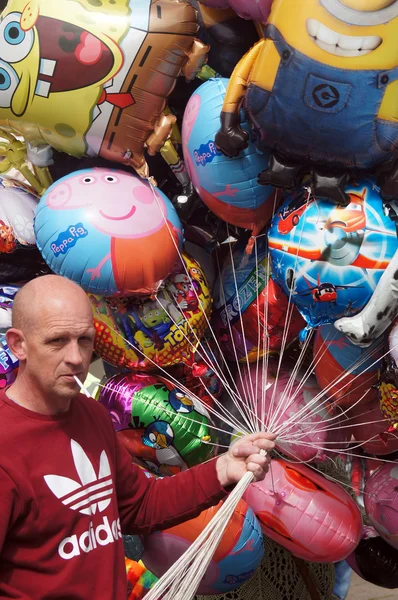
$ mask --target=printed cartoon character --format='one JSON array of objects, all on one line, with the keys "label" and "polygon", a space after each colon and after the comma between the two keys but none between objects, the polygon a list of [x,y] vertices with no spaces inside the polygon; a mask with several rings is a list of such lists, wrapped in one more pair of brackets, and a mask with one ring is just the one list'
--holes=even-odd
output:
[{"label": "printed cartoon character", "polygon": [[157,458],[160,464],[166,464],[186,470],[188,466],[177,450],[173,445],[174,437],[174,433],[170,424],[165,421],[156,420],[147,427],[146,428],[142,440],[145,445],[155,449]]},{"label": "printed cartoon character", "polygon": [[[117,436],[135,461],[137,461],[143,466],[150,469],[150,471],[160,476],[171,476],[181,471],[181,461],[173,461],[179,463],[174,465],[170,464],[165,464],[161,462],[161,457],[162,451],[153,447],[142,443],[145,432],[145,428],[139,428],[135,429],[129,428],[117,431]],[[159,452],[161,456],[157,456]]]},{"label": "printed cartoon character", "polygon": [[315,303],[332,303],[336,304],[338,296],[338,290],[342,289],[359,288],[364,286],[336,285],[327,282],[323,283],[320,282],[320,276],[318,273],[318,284],[312,287],[309,281],[304,277],[303,278],[309,289],[308,291],[303,292],[301,291],[296,293],[302,296],[312,295],[313,301]]},{"label": "printed cartoon character", "polygon": [[13,231],[12,227],[5,224],[4,221],[0,221],[0,252],[8,253],[12,253],[16,248],[16,242]]},{"label": "printed cartoon character", "polygon": [[[365,208],[367,190],[365,187],[362,192],[355,192],[349,191],[347,195],[350,201],[347,207],[337,207],[330,211],[328,218],[323,220],[318,217],[306,217],[309,222],[314,222],[320,230],[324,231],[324,247],[312,248],[306,246],[305,242],[297,243],[271,236],[269,238],[269,248],[281,250],[290,254],[311,260],[326,261],[335,266],[342,267],[349,265],[365,269],[386,269],[391,261],[384,259],[378,260],[366,255],[362,250],[368,234],[377,233],[383,236],[391,236],[395,237],[396,233],[393,229],[379,228],[373,227],[367,224]],[[289,233],[294,229],[277,222],[278,233]],[[314,197],[304,206],[305,210],[313,203]],[[284,218],[281,212],[279,217]],[[286,207],[288,214],[290,209]]]},{"label": "printed cartoon character", "polygon": [[205,276],[201,269],[192,266],[189,270],[189,275],[191,279],[191,283],[194,287],[198,295],[203,294],[205,299],[207,299],[211,296],[205,293],[205,290],[208,286]]},{"label": "printed cartoon character", "polygon": [[[194,38],[197,30],[196,13],[187,2],[171,0],[56,0],[10,0],[2,15],[0,30],[0,121],[18,132],[35,145],[46,144],[76,156],[87,154],[130,164],[147,176],[147,167],[144,155],[146,145],[150,154],[160,149],[168,135],[175,118],[162,115],[166,99],[173,89],[177,78],[182,72],[192,80],[205,61],[208,47]],[[166,73],[161,67],[167,63]]]},{"label": "printed cartoon character", "polygon": [[84,170],[64,178],[52,186],[46,198],[47,206],[53,210],[67,210],[86,207],[85,220],[98,230],[111,238],[110,252],[103,257],[98,264],[87,269],[92,281],[100,278],[103,267],[111,260],[116,287],[121,291],[125,292],[143,289],[153,289],[155,283],[160,281],[171,272],[178,256],[179,238],[182,234],[166,218],[166,206],[160,194],[135,177],[121,171],[108,171],[100,169]]},{"label": "printed cartoon character", "polygon": [[143,326],[142,331],[146,334],[146,339],[144,343],[145,348],[154,345],[160,351],[164,346],[164,338],[169,332],[173,322],[164,309],[155,302],[146,304],[143,308],[140,320]]},{"label": "printed cartoon character", "polygon": [[[141,307],[136,309],[130,308],[129,313],[129,319],[134,325],[135,332],[141,331],[144,336],[144,340],[142,344],[144,348],[150,348],[153,344],[158,351],[164,349],[164,340],[173,325],[179,323],[183,318],[179,310],[166,298],[158,297],[156,301],[151,302],[147,302]],[[136,343],[141,343],[137,335],[135,337]]]},{"label": "printed cartoon character", "polygon": [[192,399],[188,397],[186,393],[176,388],[169,390],[168,401],[174,410],[179,413],[191,413],[194,409],[194,404]]},{"label": "printed cartoon character", "polygon": [[[393,164],[397,156],[398,142],[398,56],[396,49],[398,26],[398,0],[309,0],[305,3],[294,0],[275,0],[264,36],[238,64],[231,78],[221,114],[222,127],[216,138],[217,145],[228,156],[236,156],[248,143],[248,134],[240,126],[240,109],[243,100],[248,117],[258,136],[260,146],[274,153],[267,169],[260,174],[259,183],[294,189],[307,168],[313,171],[313,189],[316,194],[345,206],[350,202],[344,188],[348,178],[347,172],[357,169],[372,169],[379,165]],[[383,190],[391,190],[391,182],[386,176]],[[398,181],[392,167],[396,196],[398,192]]]},{"label": "printed cartoon character", "polygon": [[181,310],[185,312],[197,312],[199,308],[199,302],[198,293],[192,284],[189,276],[185,274],[177,274],[170,278],[172,291]]},{"label": "printed cartoon character", "polygon": [[302,191],[299,193],[294,192],[292,200],[287,206],[283,207],[279,213],[279,220],[277,226],[278,232],[281,234],[289,234],[299,223],[300,219],[306,210],[314,200],[310,195]]}]

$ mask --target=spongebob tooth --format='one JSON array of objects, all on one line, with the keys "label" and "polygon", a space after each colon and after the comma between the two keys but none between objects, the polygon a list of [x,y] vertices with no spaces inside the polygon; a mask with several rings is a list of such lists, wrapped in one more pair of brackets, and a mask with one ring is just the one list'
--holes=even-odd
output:
[{"label": "spongebob tooth", "polygon": [[51,85],[49,82],[38,80],[37,83],[35,91],[35,95],[47,98],[49,97]]},{"label": "spongebob tooth", "polygon": [[42,58],[40,62],[39,72],[43,75],[49,76],[51,77],[54,73],[57,62],[56,60]]}]

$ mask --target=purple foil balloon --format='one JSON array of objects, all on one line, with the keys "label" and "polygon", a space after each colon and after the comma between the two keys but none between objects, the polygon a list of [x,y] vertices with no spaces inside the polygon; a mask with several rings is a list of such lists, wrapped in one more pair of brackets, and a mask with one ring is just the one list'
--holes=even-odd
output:
[{"label": "purple foil balloon", "polygon": [[127,429],[131,421],[132,413],[132,400],[135,393],[140,390],[150,385],[158,383],[158,379],[154,376],[128,373],[126,376],[113,377],[110,386],[105,386],[102,390],[99,397],[99,402],[106,407],[112,419],[116,431]]},{"label": "purple foil balloon", "polygon": [[10,385],[15,381],[18,369],[19,363],[8,347],[4,334],[0,334],[0,389],[4,389],[6,387]]},{"label": "purple foil balloon", "polygon": [[264,22],[267,20],[271,10],[272,0],[200,0],[202,4],[214,8],[226,9],[229,8],[233,9],[240,17],[251,20]]}]

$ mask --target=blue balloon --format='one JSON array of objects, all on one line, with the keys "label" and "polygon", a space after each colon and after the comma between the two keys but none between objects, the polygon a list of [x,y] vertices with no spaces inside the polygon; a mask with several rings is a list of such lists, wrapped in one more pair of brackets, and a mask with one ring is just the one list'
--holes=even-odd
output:
[{"label": "blue balloon", "polygon": [[[184,114],[182,133],[184,156],[188,171],[197,192],[205,204],[220,218],[233,225],[259,232],[270,219],[274,211],[275,191],[272,186],[259,186],[256,179],[267,162],[267,156],[258,151],[252,138],[249,142],[248,148],[241,152],[238,157],[230,159],[217,150],[215,143],[215,136],[220,126],[220,115],[229,79],[220,78],[210,80],[199,87],[189,101]],[[242,127],[250,132],[249,127],[242,111]]]},{"label": "blue balloon", "polygon": [[71,173],[56,182],[45,192],[36,210],[34,223],[37,245],[49,267],[56,273],[73,280],[87,291],[100,295],[130,295],[136,293],[149,295],[156,292],[161,282],[171,273],[179,256],[179,249],[182,244],[182,227],[173,205],[158,188],[152,189],[146,182],[127,172],[113,169],[94,168]]},{"label": "blue balloon", "polygon": [[347,185],[346,190],[352,201],[346,208],[334,206],[310,196],[306,188],[299,189],[288,198],[273,220],[268,235],[273,277],[296,305],[310,326],[331,323],[344,316],[349,317],[361,311],[370,299],[384,270],[396,252],[398,245],[395,225],[384,213],[379,191],[373,180],[363,180],[356,184]]}]

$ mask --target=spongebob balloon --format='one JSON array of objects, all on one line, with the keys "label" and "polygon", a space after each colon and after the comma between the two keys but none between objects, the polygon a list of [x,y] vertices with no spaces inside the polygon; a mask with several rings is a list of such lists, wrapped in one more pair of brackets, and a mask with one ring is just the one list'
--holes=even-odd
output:
[{"label": "spongebob balloon", "polygon": [[35,146],[48,145],[78,157],[85,155],[98,156],[132,165],[143,177],[149,174],[144,154],[146,148],[151,155],[159,150],[168,136],[176,117],[163,113],[167,96],[171,93],[180,74],[192,79],[205,61],[207,47],[194,38],[197,28],[195,10],[184,0],[9,0],[0,21],[0,125],[18,133]]},{"label": "spongebob balloon", "polygon": [[259,175],[259,183],[294,188],[305,172],[312,171],[314,193],[346,206],[350,201],[343,190],[349,176],[361,170],[391,167],[389,176],[383,175],[384,198],[398,197],[398,170],[395,163],[398,157],[398,0],[275,0],[263,37],[238,64],[232,76],[221,114],[221,128],[215,141],[225,154],[233,157],[248,144],[248,135],[240,126],[240,107],[243,102],[260,146],[274,152],[268,168]]}]

